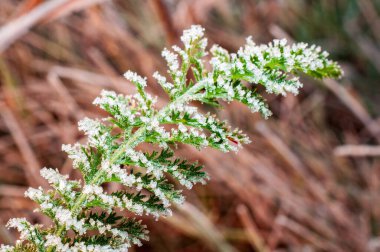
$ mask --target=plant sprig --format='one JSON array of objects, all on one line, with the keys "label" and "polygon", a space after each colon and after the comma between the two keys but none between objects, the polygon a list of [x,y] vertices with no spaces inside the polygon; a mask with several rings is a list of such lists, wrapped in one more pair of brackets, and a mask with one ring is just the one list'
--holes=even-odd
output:
[{"label": "plant sprig", "polygon": [[[343,74],[338,64],[327,58],[328,54],[317,47],[303,43],[288,45],[285,40],[275,40],[267,45],[256,45],[249,37],[246,44],[236,53],[231,54],[216,44],[207,52],[207,40],[204,36],[204,30],[201,26],[195,25],[182,34],[183,49],[173,45],[172,50],[164,49],[162,55],[167,62],[169,79],[157,72],[153,76],[169,96],[170,101],[164,108],[158,109],[155,105],[156,99],[146,92],[147,80],[131,71],[126,72],[124,76],[136,86],[137,92],[127,96],[104,90],[93,103],[109,113],[109,118],[97,119],[85,118],[79,122],[79,128],[88,136],[88,142],[84,144],[63,145],[63,149],[73,161],[73,166],[81,172],[83,179],[79,181],[70,180],[67,175],[61,175],[58,170],[45,168],[41,170],[41,174],[50,184],[52,189],[48,190],[29,188],[25,195],[39,204],[39,210],[53,220],[53,225],[49,227],[33,225],[23,218],[10,219],[7,226],[17,228],[21,235],[15,246],[1,246],[0,251],[8,252],[13,251],[126,251],[131,245],[141,245],[141,241],[148,239],[146,226],[136,219],[122,216],[119,210],[129,211],[137,215],[151,215],[157,218],[170,215],[172,202],[180,204],[185,200],[182,192],[167,178],[170,176],[189,189],[197,183],[205,183],[209,178],[201,165],[176,157],[174,152],[177,144],[189,144],[199,149],[210,147],[226,152],[236,151],[244,144],[250,143],[248,137],[239,130],[231,128],[227,122],[220,121],[215,115],[201,113],[191,102],[200,102],[222,107],[221,101],[237,101],[243,103],[254,112],[260,112],[266,119],[271,113],[265,100],[252,85],[263,85],[268,93],[285,95],[289,93],[297,94],[302,85],[296,75],[301,72],[316,78],[339,77]],[[102,186],[108,182],[120,183],[124,189],[116,192],[106,192]],[[139,147],[144,143],[151,144],[157,151],[144,151]],[[210,67],[206,67],[203,60],[211,52]],[[189,71],[194,76],[188,80]]]}]

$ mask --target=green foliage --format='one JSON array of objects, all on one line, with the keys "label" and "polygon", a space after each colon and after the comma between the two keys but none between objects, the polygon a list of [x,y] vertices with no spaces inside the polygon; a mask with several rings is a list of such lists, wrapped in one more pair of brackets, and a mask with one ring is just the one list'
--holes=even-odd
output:
[{"label": "green foliage", "polygon": [[[207,41],[203,36],[203,28],[193,25],[189,30],[185,30],[181,39],[184,45],[183,50],[175,45],[172,51],[165,49],[162,54],[167,62],[170,80],[156,72],[153,76],[168,94],[170,101],[164,108],[158,109],[155,104],[156,99],[145,91],[146,79],[130,71],[125,73],[125,77],[135,85],[137,90],[136,94],[127,96],[104,90],[93,103],[109,113],[109,117],[102,120],[85,118],[79,122],[79,128],[88,136],[88,142],[84,144],[64,145],[63,149],[73,161],[73,166],[82,172],[83,181],[70,181],[67,175],[61,175],[58,170],[43,168],[40,174],[49,181],[53,189],[45,192],[42,188],[28,190],[25,195],[40,204],[39,210],[51,218],[54,223],[52,227],[46,228],[31,224],[24,219],[12,219],[8,226],[17,228],[22,234],[15,247],[2,246],[0,251],[19,251],[23,249],[33,251],[124,251],[133,244],[141,245],[141,240],[147,240],[147,228],[134,218],[126,218],[121,210],[129,211],[137,215],[148,214],[157,218],[171,214],[171,204],[183,202],[184,197],[170,177],[189,189],[197,183],[205,183],[208,178],[201,165],[176,157],[174,150],[178,144],[187,144],[200,149],[208,147],[226,152],[236,151],[244,144],[250,143],[248,137],[239,130],[231,128],[227,122],[221,121],[211,114],[204,114],[189,103],[194,102],[206,103],[222,107],[221,101],[229,102],[236,101],[243,103],[254,112],[259,112],[267,118],[271,113],[265,101],[252,85],[263,85],[268,93],[285,95],[290,92],[296,94],[302,85],[295,75],[301,72],[316,78],[339,77],[342,73],[338,65],[334,62],[327,59],[328,54],[315,46],[310,47],[303,43],[290,46],[283,40],[276,40],[267,45],[255,45],[248,37],[247,44],[236,53],[230,54],[224,49],[218,46],[213,46],[210,51],[212,55],[210,62],[212,68],[206,68],[204,63]],[[123,190],[115,192],[108,192],[103,189],[103,185],[110,182],[122,184]],[[155,151],[144,151],[141,144],[150,144]],[[194,78],[188,79],[190,72]]]}]

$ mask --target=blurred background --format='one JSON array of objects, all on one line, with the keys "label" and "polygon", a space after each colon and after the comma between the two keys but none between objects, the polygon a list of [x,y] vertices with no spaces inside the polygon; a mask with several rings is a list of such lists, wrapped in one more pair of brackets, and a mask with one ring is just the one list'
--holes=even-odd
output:
[{"label": "blurred background", "polygon": [[208,149],[201,153],[191,148],[179,147],[179,155],[203,162],[212,179],[206,186],[198,186],[187,194],[187,204],[176,209],[173,217],[155,221],[149,218],[143,218],[150,230],[150,242],[130,251],[224,251],[380,251],[380,86],[380,1],[374,0],[178,0],[0,0],[0,7],[0,185],[0,243],[12,243],[18,234],[3,227],[10,217],[25,216],[32,221],[45,223],[46,219],[31,211],[36,206],[22,196],[28,186],[47,185],[38,175],[41,167],[57,167],[64,173],[78,178],[65,154],[60,151],[62,143],[73,143],[84,139],[77,129],[77,121],[84,116],[97,117],[103,114],[90,103],[104,88],[130,94],[134,88],[120,76],[129,68],[147,77],[152,82],[148,89],[165,101],[165,96],[151,77],[155,70],[165,71],[165,65],[159,54],[162,49],[178,42],[181,31],[193,24],[205,26],[209,44],[217,43],[231,51],[237,50],[245,41],[246,36],[252,35],[256,42],[265,43],[275,38],[286,38],[290,41],[302,41],[318,44],[331,53],[331,57],[343,66],[346,75],[340,81],[328,80],[323,82],[303,77],[304,87],[299,96],[276,97],[266,96],[275,115],[267,120],[251,114],[243,106],[233,103],[217,114],[247,132],[253,141],[237,154],[224,154]]}]

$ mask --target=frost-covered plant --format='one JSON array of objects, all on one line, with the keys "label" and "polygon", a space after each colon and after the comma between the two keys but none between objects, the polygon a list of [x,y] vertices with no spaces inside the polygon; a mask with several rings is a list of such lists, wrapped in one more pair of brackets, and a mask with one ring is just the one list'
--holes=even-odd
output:
[{"label": "frost-covered plant", "polygon": [[[205,183],[208,178],[201,165],[174,156],[174,151],[178,143],[191,145],[199,149],[207,147],[218,149],[224,152],[235,151],[243,144],[249,143],[249,138],[239,130],[233,129],[214,115],[202,113],[192,102],[198,102],[221,106],[221,101],[238,101],[246,105],[253,112],[260,112],[266,119],[271,113],[265,101],[253,85],[262,85],[268,93],[285,95],[289,92],[296,95],[302,85],[296,75],[301,72],[316,78],[333,77],[340,77],[342,72],[337,63],[327,59],[328,53],[322,52],[320,48],[302,43],[288,45],[286,40],[275,40],[267,45],[256,45],[249,37],[246,44],[236,53],[229,54],[226,50],[215,44],[211,49],[210,65],[205,63],[207,40],[204,36],[204,29],[200,26],[194,25],[182,34],[183,49],[173,45],[172,50],[164,49],[162,55],[167,62],[169,79],[157,72],[152,75],[171,98],[167,105],[159,110],[155,105],[156,99],[144,90],[147,85],[146,79],[130,71],[126,72],[124,76],[136,86],[136,94],[127,96],[104,90],[93,103],[109,113],[109,118],[97,119],[85,118],[79,122],[79,129],[87,135],[89,141],[85,144],[62,145],[62,149],[73,162],[73,166],[81,172],[83,180],[70,180],[68,175],[61,175],[57,169],[43,168],[40,173],[50,184],[52,189],[48,190],[29,188],[25,195],[39,204],[38,210],[52,219],[53,223],[49,228],[29,223],[25,218],[11,219],[7,225],[18,230],[21,235],[15,246],[1,246],[2,251],[125,251],[134,244],[141,245],[141,240],[148,240],[146,227],[138,219],[125,217],[122,211],[128,211],[138,215],[151,215],[157,218],[170,215],[172,202],[180,204],[185,198],[172,180],[189,189],[196,183]],[[123,190],[111,192],[105,191],[102,186],[109,181],[123,185]],[[148,143],[155,151],[145,150]]]}]

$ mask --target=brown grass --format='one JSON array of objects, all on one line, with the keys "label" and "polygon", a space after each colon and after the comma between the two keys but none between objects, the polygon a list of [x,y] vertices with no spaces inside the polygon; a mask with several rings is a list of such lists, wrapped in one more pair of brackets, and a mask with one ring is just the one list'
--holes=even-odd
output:
[{"label": "brown grass", "polygon": [[[276,116],[266,121],[250,113],[239,104],[231,104],[218,114],[248,133],[254,142],[236,154],[224,154],[211,150],[201,152],[187,147],[181,147],[178,152],[182,156],[203,162],[212,179],[206,187],[199,186],[187,194],[187,203],[177,208],[173,217],[156,222],[149,219],[144,220],[151,229],[151,241],[135,251],[297,251],[309,249],[313,251],[379,251],[380,205],[380,173],[379,152],[380,134],[378,77],[380,72],[379,66],[378,6],[369,0],[358,0],[354,5],[357,17],[344,20],[347,1],[267,1],[187,0],[175,1],[153,0],[149,1],[65,0],[38,1],[34,0],[1,0],[0,5],[0,76],[1,80],[0,105],[0,243],[12,242],[17,235],[3,227],[9,217],[24,216],[33,221],[48,223],[47,219],[33,212],[34,205],[22,196],[27,186],[46,185],[37,174],[42,166],[59,167],[62,172],[78,176],[60,149],[61,144],[82,141],[82,135],[77,131],[76,122],[85,115],[95,117],[102,113],[90,104],[104,87],[126,93],[134,92],[131,85],[120,76],[127,69],[135,70],[152,80],[151,75],[156,69],[164,71],[165,67],[160,55],[161,48],[177,42],[180,31],[194,23],[202,24],[206,29],[210,44],[217,43],[231,50],[235,50],[244,43],[244,36],[251,35],[259,42],[265,42],[275,37],[286,37],[317,42],[333,53],[333,58],[341,60],[347,75],[340,83],[331,80],[321,83],[307,79],[301,96],[280,98],[268,97]],[[167,99],[155,83],[150,83],[149,90],[159,96],[160,105]]]}]

